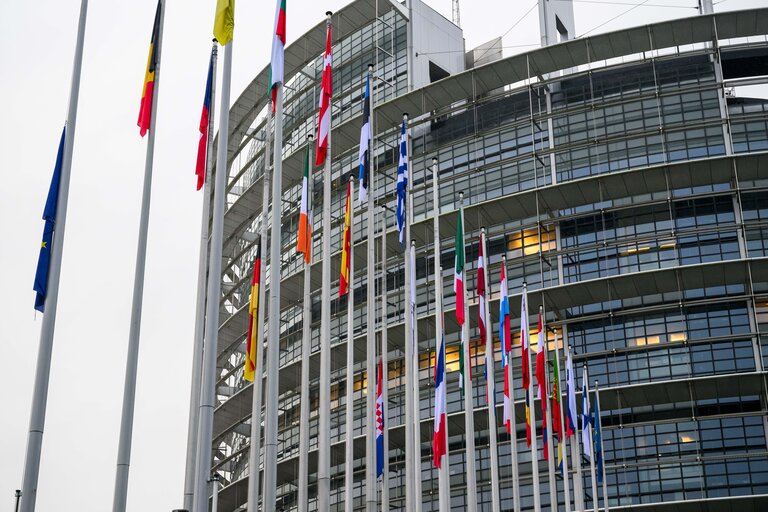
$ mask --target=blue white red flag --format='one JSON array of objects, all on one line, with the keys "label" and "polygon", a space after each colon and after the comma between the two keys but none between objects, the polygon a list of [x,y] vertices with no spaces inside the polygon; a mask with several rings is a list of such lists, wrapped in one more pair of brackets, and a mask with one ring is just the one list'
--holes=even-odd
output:
[{"label": "blue white red flag", "polygon": [[408,184],[408,166],[407,143],[407,133],[405,120],[403,120],[401,127],[400,154],[399,159],[397,179],[397,201],[396,214],[400,245],[404,246],[405,243],[406,199]]},{"label": "blue white red flag", "polygon": [[441,340],[437,355],[437,363],[435,367],[435,403],[433,443],[432,446],[434,467],[441,468],[442,458],[447,452],[447,443],[446,439],[447,429],[445,405],[446,398],[445,373],[445,343],[444,336]]}]

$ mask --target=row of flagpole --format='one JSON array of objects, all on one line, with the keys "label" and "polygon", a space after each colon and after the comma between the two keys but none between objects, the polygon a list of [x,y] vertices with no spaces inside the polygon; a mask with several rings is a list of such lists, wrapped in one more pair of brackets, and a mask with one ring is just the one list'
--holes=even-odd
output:
[{"label": "row of flagpole", "polygon": [[[214,34],[225,48],[218,143],[208,259],[208,225],[211,197],[208,178],[212,173],[213,121],[217,46],[212,49],[204,103],[198,166],[198,188],[204,187],[198,286],[207,281],[207,293],[198,292],[184,506],[196,512],[207,512],[214,410],[223,228],[227,172],[228,128],[234,21],[234,1],[217,0]],[[250,304],[244,378],[253,382],[248,511],[258,510],[262,381],[264,333],[269,333],[266,375],[265,443],[262,503],[265,510],[273,510],[276,502],[277,431],[279,367],[281,249],[283,58],[285,43],[285,0],[277,0],[271,67],[272,103],[267,109],[261,232],[257,242]],[[35,284],[37,309],[44,312],[21,500],[21,511],[34,511],[53,334],[82,57],[87,1],[82,1],[68,116],[44,217],[46,225]],[[372,65],[365,79],[359,163],[359,204],[367,203],[367,281],[366,372],[368,379],[366,438],[366,510],[376,510],[378,478],[383,476],[381,498],[388,507],[387,375],[386,222],[381,230],[382,292],[381,356],[377,364],[375,290],[375,142]],[[159,0],[154,22],[139,119],[142,136],[149,130],[123,405],[113,510],[123,512],[126,507],[144,275],[164,11],[164,2]],[[408,162],[409,146],[408,117],[403,115],[397,185],[397,220],[405,270],[405,347],[406,511],[421,510],[421,447],[419,403],[419,352],[416,311],[415,247],[409,229],[413,218]],[[324,512],[330,509],[330,361],[331,113],[332,25],[329,11],[315,165],[323,165],[322,262],[318,492],[319,509]],[[566,348],[566,414],[562,414],[558,337],[555,331],[554,387],[549,395],[546,330],[540,310],[536,374],[547,433],[541,433],[549,469],[550,499],[557,503],[554,464],[554,439],[558,439],[558,458],[562,463],[566,511],[571,505],[567,451],[563,445],[576,429],[575,387],[570,349]],[[435,159],[432,166],[436,332],[435,401],[433,463],[439,469],[440,511],[450,507],[449,449],[446,415],[446,370],[440,253],[438,167]],[[456,317],[461,329],[460,384],[464,399],[467,501],[468,511],[477,510],[469,309],[465,279],[464,200],[460,194],[455,269]],[[353,180],[349,180],[343,233],[341,296],[347,295],[346,509],[352,509],[354,350]],[[486,397],[490,435],[492,510],[500,510],[494,350],[488,303],[490,284],[485,230],[481,229],[478,265],[479,328],[485,348]],[[502,259],[500,334],[504,372],[504,422],[511,437],[514,508],[520,510],[520,497],[511,367],[511,338],[506,283],[506,259]],[[534,510],[541,510],[527,295],[524,284],[521,303],[521,359],[525,397],[527,444],[531,447]],[[597,510],[597,482],[602,482],[604,501],[608,494],[604,476],[598,394],[596,386],[594,409],[590,409],[585,367],[583,381],[582,440],[592,474],[592,498]],[[299,244],[305,256],[304,279],[304,320],[310,320],[312,221],[310,138],[306,151]],[[310,329],[306,324],[302,341],[302,388],[299,510],[307,510],[307,455],[308,450]],[[576,438],[571,445],[576,510],[583,509],[579,446]],[[270,239],[269,327],[265,330],[265,290],[266,262],[261,249]],[[267,225],[270,197],[274,198],[270,230]]]}]

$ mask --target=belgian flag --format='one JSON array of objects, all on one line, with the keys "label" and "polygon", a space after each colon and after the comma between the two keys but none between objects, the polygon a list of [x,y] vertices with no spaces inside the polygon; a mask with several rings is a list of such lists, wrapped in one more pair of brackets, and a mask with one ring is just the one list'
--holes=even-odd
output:
[{"label": "belgian flag", "polygon": [[162,0],[158,0],[151,38],[147,65],[143,87],[139,114],[137,123],[140,128],[140,134],[143,138],[150,126],[152,111],[152,107],[154,92],[155,73],[158,61],[158,57],[157,38],[159,34],[162,5]]}]

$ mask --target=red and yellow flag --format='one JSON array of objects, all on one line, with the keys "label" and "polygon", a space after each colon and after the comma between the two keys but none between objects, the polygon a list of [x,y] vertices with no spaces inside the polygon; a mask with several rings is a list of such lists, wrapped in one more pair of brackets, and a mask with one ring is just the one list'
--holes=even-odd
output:
[{"label": "red and yellow flag", "polygon": [[249,317],[247,339],[246,357],[244,367],[244,379],[252,382],[254,380],[257,357],[258,327],[259,294],[260,280],[261,252],[261,240],[259,240],[256,247],[256,254],[254,260],[254,266],[251,291],[249,309]]},{"label": "red and yellow flag", "polygon": [[159,0],[157,6],[153,27],[149,50],[148,60],[146,69],[139,114],[137,123],[140,128],[140,134],[143,138],[150,126],[151,120],[154,91],[155,72],[158,61],[157,42],[157,38],[159,34],[162,4],[162,0]]},{"label": "red and yellow flag", "polygon": [[348,293],[350,280],[350,267],[351,245],[351,181],[348,185],[346,200],[345,216],[344,220],[343,239],[342,257],[340,283],[340,288],[339,293],[340,297]]}]

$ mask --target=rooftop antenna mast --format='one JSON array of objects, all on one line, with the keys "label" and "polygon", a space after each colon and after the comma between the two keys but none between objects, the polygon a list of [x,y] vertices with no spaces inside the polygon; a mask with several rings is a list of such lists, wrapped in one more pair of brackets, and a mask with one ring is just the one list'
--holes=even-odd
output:
[{"label": "rooftop antenna mast", "polygon": [[460,27],[460,19],[459,0],[452,0],[452,21],[455,25]]}]

